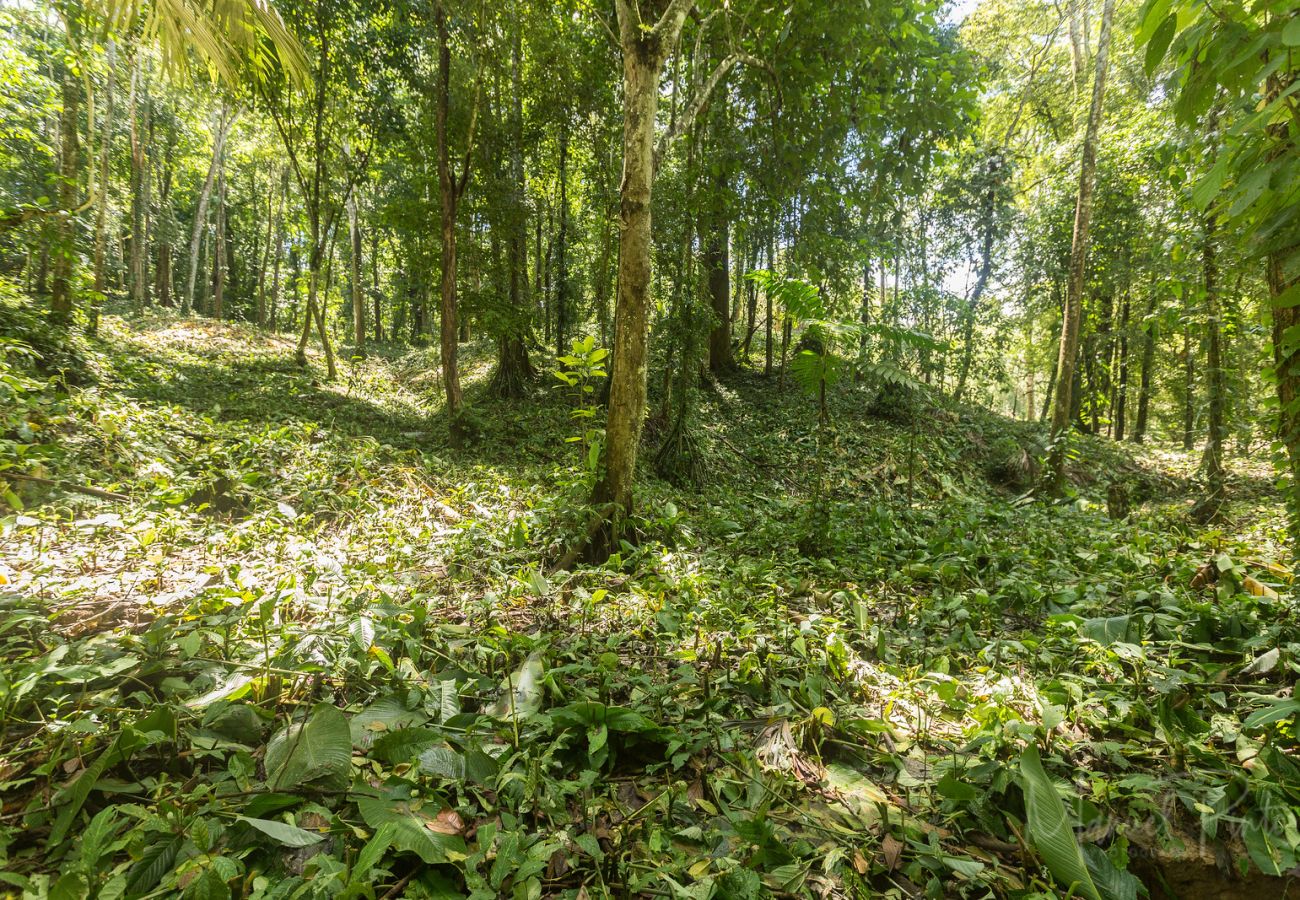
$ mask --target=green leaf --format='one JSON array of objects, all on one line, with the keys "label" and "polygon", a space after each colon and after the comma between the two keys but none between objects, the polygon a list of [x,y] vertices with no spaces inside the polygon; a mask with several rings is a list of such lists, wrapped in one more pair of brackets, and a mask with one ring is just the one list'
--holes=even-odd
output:
[{"label": "green leaf", "polygon": [[341,789],[346,787],[350,779],[352,741],[348,721],[342,712],[330,704],[321,703],[314,708],[306,723],[294,723],[272,737],[266,749],[265,761],[268,785],[275,789],[285,789],[312,782],[325,787]]},{"label": "green leaf", "polygon": [[1285,46],[1296,47],[1300,46],[1300,15],[1293,14],[1282,30],[1282,41]]},{"label": "green leaf", "polygon": [[425,863],[431,865],[452,861],[450,854],[463,859],[466,845],[460,836],[441,834],[430,829],[436,821],[422,810],[414,808],[412,804],[404,801],[373,797],[358,797],[357,802],[358,811],[369,827],[377,829],[388,826],[392,845],[396,850],[415,853]]},{"label": "green leaf", "polygon": [[1021,785],[1025,795],[1029,837],[1049,869],[1060,883],[1088,900],[1104,900],[1089,871],[1082,851],[1066,814],[1064,804],[1053,783],[1043,768],[1037,748],[1031,745],[1025,749],[1020,758]]},{"label": "green leaf", "polygon": [[1145,63],[1145,68],[1149,76],[1155,71],[1164,57],[1166,52],[1176,33],[1177,27],[1177,16],[1172,14],[1165,18],[1157,28],[1146,48]]},{"label": "green leaf", "polygon": [[504,719],[514,717],[520,719],[528,718],[540,710],[542,701],[541,684],[544,669],[540,652],[533,652],[514,673],[502,683],[503,696],[484,710],[485,714],[493,718]]},{"label": "green leaf", "polygon": [[322,835],[307,831],[280,821],[240,816],[237,820],[247,824],[267,835],[285,846],[296,848],[306,847],[320,842],[324,839]]},{"label": "green leaf", "polygon": [[1252,713],[1243,723],[1243,729],[1255,729],[1291,718],[1300,712],[1300,700],[1292,699],[1278,699],[1269,705]]}]

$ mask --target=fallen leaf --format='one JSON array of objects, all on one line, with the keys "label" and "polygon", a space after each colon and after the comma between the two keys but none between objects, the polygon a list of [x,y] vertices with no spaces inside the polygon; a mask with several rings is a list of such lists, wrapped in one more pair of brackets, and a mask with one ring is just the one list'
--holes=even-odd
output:
[{"label": "fallen leaf", "polygon": [[464,832],[465,826],[463,819],[455,810],[447,808],[442,810],[432,819],[425,823],[426,828],[435,833],[447,835],[459,835]]},{"label": "fallen leaf", "polygon": [[889,833],[883,839],[881,849],[884,864],[887,870],[892,872],[897,868],[901,855],[904,846],[902,842]]}]

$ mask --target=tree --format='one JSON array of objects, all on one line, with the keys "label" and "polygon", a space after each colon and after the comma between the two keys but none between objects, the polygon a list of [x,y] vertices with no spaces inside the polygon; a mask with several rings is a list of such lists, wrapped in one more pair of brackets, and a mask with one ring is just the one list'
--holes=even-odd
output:
[{"label": "tree", "polygon": [[1058,495],[1064,488],[1068,438],[1078,350],[1093,190],[1095,179],[1098,138],[1103,109],[1115,0],[1104,0],[1095,66],[1094,83],[1087,126],[1083,142],[1065,309],[1063,316],[1055,393],[1056,397],[1051,426],[1052,446],[1049,463],[1049,491]]}]

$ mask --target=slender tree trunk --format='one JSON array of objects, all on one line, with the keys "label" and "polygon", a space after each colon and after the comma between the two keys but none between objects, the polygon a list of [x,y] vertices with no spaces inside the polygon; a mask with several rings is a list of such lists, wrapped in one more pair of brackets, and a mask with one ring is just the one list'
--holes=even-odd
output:
[{"label": "slender tree trunk", "polygon": [[[774,311],[773,292],[769,289],[765,289],[766,318],[765,323],[765,346],[764,377],[770,377],[773,369],[774,343]],[[767,258],[769,271],[775,271],[774,235],[769,231],[768,240]]]},{"label": "slender tree trunk", "polygon": [[281,281],[280,277],[284,239],[284,209],[288,201],[289,171],[287,167],[281,170],[279,190],[279,212],[276,219],[273,241],[272,258],[272,274],[269,317],[270,329],[274,332],[278,331],[279,321],[279,308],[281,296]]},{"label": "slender tree trunk", "polygon": [[1095,78],[1087,127],[1084,140],[1070,260],[1070,267],[1058,365],[1056,397],[1052,423],[1052,445],[1049,470],[1049,492],[1058,495],[1063,493],[1065,485],[1068,433],[1081,320],[1083,292],[1096,165],[1097,144],[1103,109],[1115,0],[1105,0],[1097,53]]},{"label": "slender tree trunk", "polygon": [[[110,38],[106,44],[105,64],[107,68],[103,128],[100,144],[98,186],[94,232],[93,269],[93,289],[99,296],[107,291],[106,270],[106,255],[108,240],[107,219],[109,170],[115,107],[116,61],[116,43]],[[92,329],[97,315],[92,312]],[[97,297],[94,302],[96,309],[101,301]],[[132,234],[132,244],[136,243],[136,235]],[[132,124],[134,132],[134,112],[132,112]]]},{"label": "slender tree trunk", "polygon": [[436,126],[439,186],[440,190],[442,254],[440,340],[443,376],[450,430],[450,442],[454,449],[463,445],[465,436],[461,413],[463,403],[458,366],[458,308],[456,290],[457,255],[455,221],[458,203],[468,178],[469,162],[478,102],[477,88],[467,136],[463,172],[458,182],[452,171],[447,135],[451,69],[450,44],[445,7],[440,0],[434,9],[439,42],[438,65],[438,87],[436,101]]},{"label": "slender tree trunk", "polygon": [[[633,486],[646,402],[646,346],[652,275],[651,208],[654,173],[654,130],[661,72],[667,56],[676,43],[690,3],[673,0],[653,28],[647,28],[632,0],[616,0],[623,59],[624,162],[621,189],[621,235],[618,285],[604,475],[594,492],[597,502],[613,502],[624,516],[633,509]],[[616,518],[614,534],[620,529]]]},{"label": "slender tree trunk", "polygon": [[187,313],[193,308],[195,287],[199,265],[199,252],[212,190],[223,154],[225,141],[237,114],[230,111],[227,105],[223,105],[219,117],[214,143],[213,156],[203,185],[200,192],[194,218],[190,244],[190,263],[185,295],[182,299],[182,311]]},{"label": "slender tree trunk", "polygon": [[1194,444],[1195,402],[1195,357],[1192,334],[1193,326],[1189,315],[1184,325],[1183,343],[1184,391],[1182,441],[1184,451],[1191,451]]},{"label": "slender tree trunk", "polygon": [[132,81],[131,102],[132,236],[129,267],[132,301],[137,310],[141,310],[150,304],[150,281],[147,271],[150,232],[149,211],[151,200],[151,169],[146,153],[147,142],[151,141],[153,132],[152,117],[152,104],[149,92],[148,75],[143,63],[142,54],[137,50]]},{"label": "slender tree trunk", "polygon": [[1147,303],[1143,335],[1143,350],[1137,412],[1132,437],[1134,443],[1142,444],[1147,433],[1153,369],[1157,336],[1157,326],[1154,320],[1155,296],[1153,291]]},{"label": "slender tree trunk", "polygon": [[[509,126],[512,139],[509,162],[511,183],[511,216],[508,228],[507,251],[509,316],[498,338],[498,361],[491,385],[492,392],[501,398],[517,398],[524,395],[527,381],[535,375],[528,356],[526,340],[530,328],[531,312],[527,296],[528,280],[528,226],[525,199],[526,186],[523,162],[522,63],[522,24],[516,24],[512,37],[511,68],[512,103]],[[597,271],[597,294],[601,292],[604,273],[603,267]]]},{"label": "slender tree trunk", "polygon": [[706,270],[714,324],[709,334],[708,363],[710,370],[716,374],[723,374],[734,368],[731,348],[729,230],[723,197],[727,189],[726,177],[719,165],[714,181],[713,214],[703,227],[706,235],[702,262]]},{"label": "slender tree trunk", "polygon": [[79,111],[81,87],[72,71],[66,65],[60,84],[62,107],[59,121],[60,147],[58,198],[60,211],[56,231],[53,263],[51,267],[51,316],[57,323],[66,324],[71,320],[73,310],[72,279],[76,253],[76,224],[73,212],[77,203],[79,160]]},{"label": "slender tree trunk", "polygon": [[349,271],[355,351],[359,356],[364,353],[366,333],[364,288],[361,281],[362,263],[362,235],[360,230],[356,194],[354,190],[348,201],[349,230],[350,242]]},{"label": "slender tree trunk", "polygon": [[374,337],[375,343],[382,343],[384,339],[382,320],[382,299],[380,289],[379,258],[379,229],[375,228],[371,232],[371,260]]},{"label": "slender tree trunk", "polygon": [[1127,290],[1122,301],[1120,327],[1118,375],[1114,408],[1114,440],[1123,442],[1126,432],[1126,420],[1128,397],[1129,365],[1129,339],[1130,297]]},{"label": "slender tree trunk", "polygon": [[[957,383],[953,397],[958,403],[963,399],[972,363],[974,346],[974,330],[983,296],[989,282],[993,264],[993,252],[996,233],[996,205],[998,186],[1004,168],[1000,154],[994,152],[987,162],[987,175],[989,183],[986,189],[981,217],[982,221],[980,256],[980,266],[970,299],[963,311],[963,355]],[[898,267],[896,263],[896,280]]]},{"label": "slender tree trunk", "polygon": [[568,110],[562,113],[559,137],[558,160],[559,196],[558,229],[556,248],[556,275],[555,298],[556,324],[555,341],[556,355],[561,356],[569,352],[567,343],[570,317],[568,290],[568,267],[567,256],[569,212],[568,205],[568,153],[569,137]]},{"label": "slender tree trunk", "polygon": [[1213,214],[1206,217],[1202,258],[1207,320],[1206,337],[1207,345],[1208,431],[1203,463],[1206,481],[1205,493],[1195,506],[1192,515],[1197,522],[1206,523],[1219,521],[1226,492],[1226,476],[1223,459],[1223,448],[1227,438],[1226,413],[1227,391],[1221,351],[1221,307],[1216,241],[1217,221]]},{"label": "slender tree trunk", "polygon": [[224,295],[228,274],[226,242],[226,186],[225,161],[223,154],[218,175],[216,220],[215,225],[215,238],[212,279],[213,283],[212,306],[211,315],[218,320],[224,319]]}]

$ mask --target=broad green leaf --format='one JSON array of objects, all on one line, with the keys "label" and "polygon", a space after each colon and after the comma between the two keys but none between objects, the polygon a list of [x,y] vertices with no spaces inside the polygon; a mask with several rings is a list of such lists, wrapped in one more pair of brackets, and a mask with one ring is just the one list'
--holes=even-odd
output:
[{"label": "broad green leaf", "polygon": [[1024,792],[1028,821],[1028,835],[1049,869],[1061,885],[1090,900],[1112,900],[1102,896],[1091,876],[1082,851],[1066,813],[1064,804],[1053,783],[1043,768],[1037,748],[1031,745],[1025,749],[1020,758],[1021,785]]},{"label": "broad green leaf", "polygon": [[329,704],[321,703],[314,708],[306,722],[290,725],[273,736],[266,749],[265,761],[268,785],[274,789],[286,789],[313,782],[325,787],[340,789],[346,787],[350,780],[352,741],[348,721],[341,711]]},{"label": "broad green leaf", "polygon": [[309,846],[320,842],[324,839],[322,835],[304,830],[280,821],[240,816],[237,820],[247,824],[277,841],[285,846],[297,848]]}]

